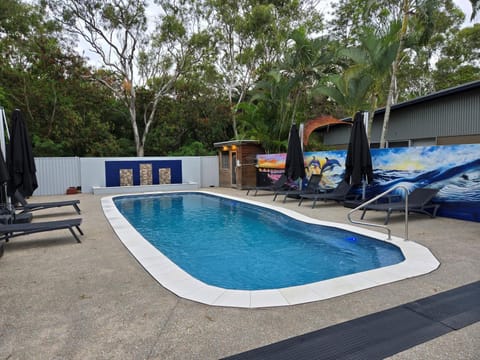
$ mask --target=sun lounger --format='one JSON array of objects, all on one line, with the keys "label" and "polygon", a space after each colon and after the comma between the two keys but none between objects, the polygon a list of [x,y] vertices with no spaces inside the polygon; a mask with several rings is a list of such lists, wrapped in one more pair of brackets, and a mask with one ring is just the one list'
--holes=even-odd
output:
[{"label": "sun lounger", "polygon": [[[417,188],[408,195],[408,212],[414,212],[426,214],[433,218],[435,217],[440,204],[435,204],[431,201],[439,191],[438,189],[422,188]],[[374,204],[369,204],[361,208],[363,211],[361,218],[362,220],[364,218],[366,211],[370,210],[381,211],[385,211],[387,212],[384,224],[388,224],[392,212],[396,211],[405,212],[405,200],[401,199],[400,201],[395,201],[386,203]]]},{"label": "sun lounger", "polygon": [[255,191],[254,196],[256,196],[258,191],[265,191],[274,192],[281,189],[285,187],[286,184],[288,179],[286,175],[282,174],[280,178],[272,184],[270,185],[262,186],[258,186],[250,188],[247,189],[247,191],[246,195],[249,195],[249,192],[254,190]]},{"label": "sun lounger", "polygon": [[22,213],[30,212],[32,211],[48,209],[58,207],[73,206],[75,210],[79,215],[81,211],[79,207],[80,200],[76,199],[61,201],[46,202],[28,203],[27,201],[20,192],[16,191],[14,195],[14,200],[18,203],[14,206]]},{"label": "sun lounger", "polygon": [[53,221],[41,222],[33,223],[11,224],[0,224],[0,241],[9,241],[9,239],[14,237],[36,233],[56,230],[67,229],[69,230],[79,244],[81,242],[77,234],[75,233],[74,228],[76,228],[80,235],[84,235],[80,227],[82,219],[78,218],[73,219],[69,219]]},{"label": "sun lounger", "polygon": [[298,199],[302,194],[313,194],[318,192],[318,188],[321,178],[321,174],[312,174],[305,188],[301,190],[300,189],[290,190],[277,190],[274,195],[273,201],[275,201],[278,195],[285,195],[283,202],[285,204],[287,197],[290,197]]},{"label": "sun lounger", "polygon": [[330,201],[343,202],[346,198],[352,187],[353,186],[344,181],[342,181],[337,187],[330,192],[311,194],[306,194],[300,195],[300,200],[298,205],[300,206],[305,199],[312,200],[312,208],[316,207],[315,206],[317,201],[321,200],[326,201]]}]

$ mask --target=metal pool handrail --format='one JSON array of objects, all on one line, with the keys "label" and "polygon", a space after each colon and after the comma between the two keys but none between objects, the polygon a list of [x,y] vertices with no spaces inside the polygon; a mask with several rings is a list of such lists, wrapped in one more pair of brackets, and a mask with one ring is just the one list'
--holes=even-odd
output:
[{"label": "metal pool handrail", "polygon": [[376,224],[363,221],[356,220],[352,220],[351,214],[359,210],[365,206],[372,203],[395,190],[400,188],[404,190],[405,194],[405,240],[408,240],[408,189],[403,185],[397,185],[391,188],[360,205],[348,212],[347,217],[350,223],[354,224],[363,225],[381,228],[386,229],[388,234],[388,240],[391,240],[391,229],[385,225]]}]

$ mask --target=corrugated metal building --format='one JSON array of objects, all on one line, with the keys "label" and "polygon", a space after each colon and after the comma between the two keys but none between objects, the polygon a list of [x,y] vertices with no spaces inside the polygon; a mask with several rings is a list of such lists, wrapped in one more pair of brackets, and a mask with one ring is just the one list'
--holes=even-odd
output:
[{"label": "corrugated metal building", "polygon": [[[388,147],[423,146],[437,145],[460,144],[480,143],[480,81],[475,81],[401,103],[393,105],[391,109],[389,126],[386,138]],[[350,127],[335,126],[331,128],[324,136],[324,144],[333,148],[344,149],[349,140],[350,132]],[[382,130],[385,108],[376,110],[372,127],[371,142],[371,147],[378,147]]]}]

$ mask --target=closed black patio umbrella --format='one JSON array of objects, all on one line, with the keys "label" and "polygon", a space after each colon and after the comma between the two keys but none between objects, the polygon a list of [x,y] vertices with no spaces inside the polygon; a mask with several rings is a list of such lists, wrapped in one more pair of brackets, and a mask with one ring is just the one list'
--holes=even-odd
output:
[{"label": "closed black patio umbrella", "polygon": [[352,127],[345,165],[346,169],[344,177],[345,181],[353,185],[357,185],[361,183],[365,184],[365,179],[369,184],[373,179],[373,172],[372,161],[369,144],[363,120],[363,112],[357,112],[354,118],[354,122]]},{"label": "closed black patio umbrella", "polygon": [[12,196],[17,190],[25,197],[29,197],[38,186],[36,175],[36,169],[33,156],[32,147],[27,128],[22,114],[20,110],[16,109],[12,115],[12,119],[10,135],[10,141],[7,148],[7,166],[9,171],[10,179],[8,189],[9,196]]},{"label": "closed black patio umbrella", "polygon": [[292,180],[296,180],[299,178],[303,179],[306,175],[302,149],[300,140],[298,130],[294,122],[291,127],[290,132],[287,151],[285,169],[285,174],[288,178]]}]

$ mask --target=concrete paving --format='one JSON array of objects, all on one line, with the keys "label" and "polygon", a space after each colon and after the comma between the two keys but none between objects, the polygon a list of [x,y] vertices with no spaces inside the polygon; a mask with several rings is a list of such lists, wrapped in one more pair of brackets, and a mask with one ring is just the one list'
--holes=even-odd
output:
[{"label": "concrete paving", "polygon": [[[30,202],[79,198],[81,202],[84,235],[81,244],[77,244],[69,232],[64,230],[15,238],[5,245],[5,254],[0,260],[0,359],[217,359],[379,311],[476,281],[480,280],[480,224],[441,217],[433,219],[423,215],[410,215],[409,239],[428,247],[442,264],[438,269],[429,274],[322,301],[280,308],[246,309],[214,307],[179,298],[158,284],[137,262],[118,239],[103,215],[100,203],[101,196],[80,194],[65,196],[33,197]],[[394,355],[392,359],[478,359],[480,352],[480,322]],[[313,210],[307,202],[299,208],[293,199],[284,204],[277,199],[274,205],[281,205],[318,219],[347,223],[346,216],[348,209],[333,203],[321,203]],[[34,212],[34,222],[79,216],[70,207]],[[392,216],[391,225],[394,235],[403,236],[403,217],[399,214]],[[211,188],[206,190],[242,197],[247,192],[233,189]],[[367,220],[382,223],[383,213],[368,213]],[[273,204],[271,195],[260,195],[248,198]]]}]

